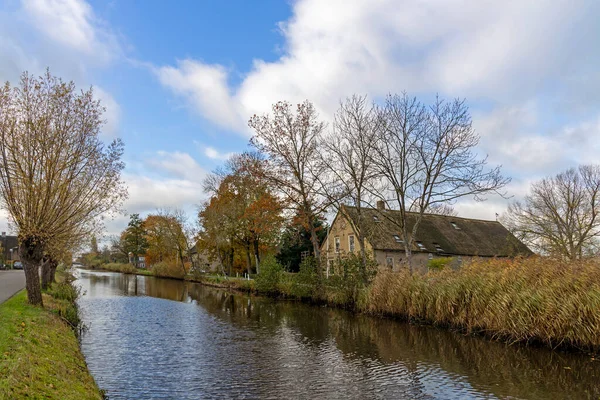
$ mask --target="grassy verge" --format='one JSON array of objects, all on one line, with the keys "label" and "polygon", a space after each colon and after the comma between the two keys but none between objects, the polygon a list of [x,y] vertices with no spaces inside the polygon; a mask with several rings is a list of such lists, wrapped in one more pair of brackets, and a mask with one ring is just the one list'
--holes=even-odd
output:
[{"label": "grassy verge", "polygon": [[88,370],[74,331],[59,314],[66,315],[71,304],[66,300],[54,298],[48,294],[44,294],[45,309],[27,305],[26,293],[23,290],[0,306],[0,399],[38,398],[63,400],[102,399],[101,393]]}]

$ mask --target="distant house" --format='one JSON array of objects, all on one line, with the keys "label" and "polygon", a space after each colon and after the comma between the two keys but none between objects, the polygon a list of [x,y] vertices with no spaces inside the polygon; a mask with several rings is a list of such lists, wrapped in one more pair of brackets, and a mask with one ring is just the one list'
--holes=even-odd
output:
[{"label": "distant house", "polygon": [[2,254],[5,264],[11,264],[15,261],[19,261],[18,240],[17,236],[6,235],[6,232],[2,232],[0,238],[0,242],[2,246]]},{"label": "distant house", "polygon": [[[415,270],[426,271],[429,260],[441,257],[453,257],[453,265],[455,266],[472,257],[514,257],[518,255],[528,256],[534,254],[499,222],[431,214],[424,214],[417,230],[411,250],[411,264]],[[366,249],[373,255],[380,266],[386,266],[395,271],[406,266],[405,245],[398,227],[399,211],[393,210],[386,210],[380,201],[377,209],[369,208],[361,208],[363,221],[365,227]],[[328,269],[334,265],[336,260],[350,253],[359,253],[360,249],[358,241],[358,213],[356,207],[342,206],[338,211],[326,239],[321,246],[321,253],[327,260]],[[408,213],[408,226],[411,231],[418,214]]]}]

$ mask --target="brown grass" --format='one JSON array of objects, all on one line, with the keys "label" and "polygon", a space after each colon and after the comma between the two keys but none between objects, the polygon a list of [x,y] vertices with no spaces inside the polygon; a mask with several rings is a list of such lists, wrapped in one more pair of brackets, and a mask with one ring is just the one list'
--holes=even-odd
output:
[{"label": "brown grass", "polygon": [[536,257],[527,259],[505,260],[476,260],[457,271],[445,270],[423,276],[398,273],[381,272],[375,279],[361,308],[368,312],[418,320],[439,325],[456,327],[470,333],[484,333],[503,340],[518,342],[538,342],[553,347],[563,346],[595,351],[600,350],[600,263],[593,260],[571,263]]}]

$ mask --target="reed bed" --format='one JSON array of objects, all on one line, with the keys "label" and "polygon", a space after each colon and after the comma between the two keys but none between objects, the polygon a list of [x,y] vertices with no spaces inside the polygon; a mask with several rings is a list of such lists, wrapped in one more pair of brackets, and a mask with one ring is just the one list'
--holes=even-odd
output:
[{"label": "reed bed", "polygon": [[511,342],[536,342],[552,347],[572,347],[584,350],[600,351],[600,261],[594,260],[567,262],[538,257],[509,260],[499,259],[474,261],[457,270],[450,269],[432,272],[426,275],[411,275],[406,272],[396,273],[381,271],[371,284],[365,301],[361,306],[365,311],[458,328],[468,333],[480,333]]}]

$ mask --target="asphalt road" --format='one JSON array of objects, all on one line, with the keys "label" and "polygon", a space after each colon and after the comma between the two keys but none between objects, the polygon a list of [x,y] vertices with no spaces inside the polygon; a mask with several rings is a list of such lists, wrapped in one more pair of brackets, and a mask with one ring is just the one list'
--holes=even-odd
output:
[{"label": "asphalt road", "polygon": [[6,271],[0,271],[0,304],[25,287],[25,275],[23,270],[10,270]]}]

